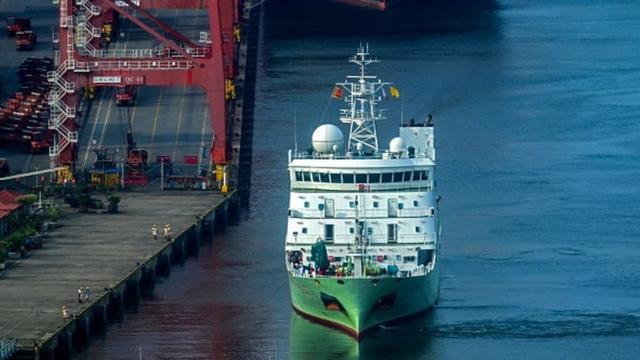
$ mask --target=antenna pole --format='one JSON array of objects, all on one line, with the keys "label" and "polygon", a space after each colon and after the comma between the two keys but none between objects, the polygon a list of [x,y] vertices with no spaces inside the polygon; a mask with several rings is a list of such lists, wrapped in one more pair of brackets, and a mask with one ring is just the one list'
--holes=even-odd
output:
[{"label": "antenna pole", "polygon": [[296,155],[298,154],[297,131],[297,108],[298,107],[294,108],[294,154]]},{"label": "antenna pole", "polygon": [[401,100],[401,116],[400,125],[401,127],[404,123],[404,97],[402,97]]}]

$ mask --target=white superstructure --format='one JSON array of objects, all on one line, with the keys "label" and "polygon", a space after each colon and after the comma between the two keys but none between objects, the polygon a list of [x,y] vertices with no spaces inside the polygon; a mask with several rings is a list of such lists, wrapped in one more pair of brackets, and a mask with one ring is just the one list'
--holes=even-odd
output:
[{"label": "white superstructure", "polygon": [[[349,61],[360,66],[360,74],[348,77],[345,82],[337,84],[346,104],[340,115],[341,122],[349,125],[349,136],[346,142],[339,128],[333,125],[321,125],[313,134],[313,152],[289,153],[289,172],[291,189],[286,239],[287,265],[291,276],[329,276],[352,277],[385,276],[407,277],[425,275],[432,271],[435,265],[439,238],[438,201],[435,191],[435,164],[434,129],[430,121],[420,124],[411,123],[401,127],[398,136],[390,140],[388,149],[381,149],[375,123],[385,119],[382,111],[377,108],[390,84],[366,73],[366,66],[377,61],[369,58],[368,47],[361,46],[356,56]],[[311,247],[320,240],[326,247],[331,269],[318,269],[311,256]],[[348,274],[343,269],[345,263],[354,264]]]}]

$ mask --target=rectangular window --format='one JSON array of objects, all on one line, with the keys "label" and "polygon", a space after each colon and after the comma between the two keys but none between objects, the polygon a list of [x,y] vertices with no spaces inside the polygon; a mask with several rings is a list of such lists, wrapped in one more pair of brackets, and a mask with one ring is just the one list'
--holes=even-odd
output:
[{"label": "rectangular window", "polygon": [[355,175],[356,183],[367,183],[367,174],[357,174]]},{"label": "rectangular window", "polygon": [[329,174],[327,173],[322,173],[321,172],[320,177],[321,182],[325,183],[329,183]]},{"label": "rectangular window", "polygon": [[395,172],[393,176],[393,182],[402,182],[403,180],[404,173],[402,172]]},{"label": "rectangular window", "polygon": [[318,182],[319,184],[320,180],[320,174],[316,172],[314,172],[313,174],[312,172],[312,177],[314,182]]},{"label": "rectangular window", "polygon": [[303,172],[303,181],[309,182],[310,180],[311,182],[311,177],[310,172]]},{"label": "rectangular window", "polygon": [[330,173],[331,182],[335,184],[340,184],[342,182],[341,179],[341,175],[339,174],[332,173],[331,175]]},{"label": "rectangular window", "polygon": [[334,241],[334,224],[325,224],[324,227],[324,241],[327,243],[333,243]]},{"label": "rectangular window", "polygon": [[405,182],[413,180],[411,179],[412,175],[412,172],[410,171],[406,171],[404,174],[404,180]]},{"label": "rectangular window", "polygon": [[427,180],[429,179],[428,175],[428,171],[425,170],[421,172],[421,180]]},{"label": "rectangular window", "polygon": [[354,175],[352,174],[342,174],[343,182],[345,183],[349,183],[353,184],[354,182]]},{"label": "rectangular window", "polygon": [[369,183],[374,184],[380,183],[380,179],[381,175],[378,173],[374,173],[376,174],[369,174]]},{"label": "rectangular window", "polygon": [[381,177],[382,181],[382,183],[391,183],[393,178],[393,173],[383,173]]},{"label": "rectangular window", "polygon": [[387,241],[389,244],[393,244],[397,243],[398,233],[398,225],[396,224],[388,224],[387,227]]},{"label": "rectangular window", "polygon": [[335,215],[335,204],[334,199],[325,199],[324,214],[326,218],[333,218]]},{"label": "rectangular window", "polygon": [[302,181],[303,178],[302,173],[303,172],[297,171],[295,173],[295,177],[296,181]]},{"label": "rectangular window", "polygon": [[413,171],[413,181],[419,181],[421,178],[421,171]]}]

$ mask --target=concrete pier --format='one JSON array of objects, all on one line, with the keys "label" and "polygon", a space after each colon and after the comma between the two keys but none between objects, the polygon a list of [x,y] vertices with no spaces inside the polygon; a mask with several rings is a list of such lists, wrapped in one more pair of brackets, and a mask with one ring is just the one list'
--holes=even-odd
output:
[{"label": "concrete pier", "polygon": [[[215,224],[217,230],[221,230],[235,214],[228,214],[230,196],[209,192],[146,191],[123,193],[119,214],[102,214],[69,212],[60,222],[59,227],[45,238],[43,248],[35,252],[27,259],[11,269],[0,274],[0,324],[12,329],[2,337],[18,339],[19,358],[65,359],[77,348],[87,344],[91,336],[104,333],[110,322],[122,320],[127,308],[137,307],[143,294],[151,292],[158,276],[169,276],[171,266],[183,263],[187,256],[197,254],[197,248],[213,234]],[[172,224],[174,238],[170,241],[163,240],[161,231],[157,240],[153,240],[150,229],[154,223],[161,229],[166,224]],[[79,303],[77,292],[80,287],[91,287],[89,302]],[[71,316],[66,322],[62,318],[62,306],[68,307]]]}]

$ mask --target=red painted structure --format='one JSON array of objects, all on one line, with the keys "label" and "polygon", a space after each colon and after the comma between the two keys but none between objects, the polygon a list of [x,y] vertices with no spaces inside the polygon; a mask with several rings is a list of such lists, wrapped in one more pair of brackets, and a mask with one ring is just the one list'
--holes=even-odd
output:
[{"label": "red painted structure", "polygon": [[[216,164],[226,164],[229,160],[229,114],[231,109],[226,84],[236,76],[234,30],[238,22],[239,0],[60,0],[60,19],[59,38],[60,50],[59,67],[48,76],[53,85],[49,99],[52,111],[49,127],[57,132],[57,143],[50,148],[50,155],[61,165],[72,165],[75,161],[77,153],[76,111],[75,106],[78,101],[77,88],[85,86],[118,86],[131,85],[154,86],[198,86],[205,91],[211,116],[212,127],[215,135],[211,150],[211,159]],[[130,21],[164,45],[164,50],[159,52],[148,49],[129,50],[123,55],[100,50],[100,31],[104,22],[113,18],[115,14]],[[197,44],[153,16],[147,9],[208,9],[210,42],[203,44]]]}]

